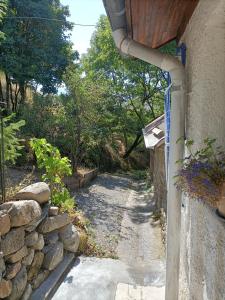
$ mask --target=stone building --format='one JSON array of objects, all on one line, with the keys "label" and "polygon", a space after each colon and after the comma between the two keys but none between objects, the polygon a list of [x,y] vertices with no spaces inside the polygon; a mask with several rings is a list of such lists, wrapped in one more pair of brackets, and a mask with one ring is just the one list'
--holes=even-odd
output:
[{"label": "stone building", "polygon": [[150,161],[150,173],[152,178],[154,189],[154,198],[157,210],[164,209],[162,210],[166,211],[166,188],[165,153],[165,137],[164,130],[165,132],[164,119],[164,114],[153,121],[149,124],[142,130],[144,138],[146,148],[149,149]]},{"label": "stone building", "polygon": [[[179,169],[175,162],[182,158],[185,152],[184,145],[175,143],[180,136],[194,140],[196,149],[200,148],[204,139],[208,137],[216,138],[217,144],[225,149],[225,0],[181,0],[177,1],[165,0],[132,0],[128,1],[122,0],[103,0],[111,23],[114,39],[120,51],[153,64],[170,73],[172,81],[171,94],[171,117],[169,175],[167,207],[168,222],[167,227],[167,271],[166,300],[181,300],[220,300],[225,299],[225,224],[215,213],[214,209],[206,204],[184,196],[175,190],[173,177]],[[175,39],[178,45],[184,43],[186,47],[186,62],[164,54],[158,48]]]}]

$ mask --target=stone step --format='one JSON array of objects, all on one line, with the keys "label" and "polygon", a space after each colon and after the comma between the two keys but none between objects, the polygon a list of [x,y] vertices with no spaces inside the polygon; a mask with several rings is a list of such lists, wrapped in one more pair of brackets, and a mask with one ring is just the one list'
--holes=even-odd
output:
[{"label": "stone step", "polygon": [[134,285],[122,283],[118,283],[117,286],[115,300],[164,300],[165,298],[165,289],[163,285],[163,287],[147,286]]}]

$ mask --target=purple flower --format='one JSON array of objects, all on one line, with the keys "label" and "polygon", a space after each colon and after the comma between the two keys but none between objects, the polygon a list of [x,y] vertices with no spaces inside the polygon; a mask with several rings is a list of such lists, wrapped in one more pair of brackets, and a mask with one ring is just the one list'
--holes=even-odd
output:
[{"label": "purple flower", "polygon": [[206,178],[205,177],[202,181],[204,185],[208,186],[208,187],[212,186],[212,184],[210,180]]}]

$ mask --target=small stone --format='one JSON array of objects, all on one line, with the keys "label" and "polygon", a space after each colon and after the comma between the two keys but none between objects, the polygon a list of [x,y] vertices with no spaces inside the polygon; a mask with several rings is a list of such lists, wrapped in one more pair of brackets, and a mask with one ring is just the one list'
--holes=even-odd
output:
[{"label": "small stone", "polygon": [[19,228],[17,229],[13,229],[4,236],[1,241],[1,249],[3,253],[4,256],[14,253],[20,249],[24,246],[24,240],[25,232],[23,228]]},{"label": "small stone", "polygon": [[31,232],[35,230],[36,230],[37,226],[48,216],[49,205],[47,202],[42,208],[42,212],[41,216],[35,219],[25,227],[25,229],[27,232]]},{"label": "small stone", "polygon": [[9,265],[7,265],[6,272],[6,279],[13,279],[21,269],[22,265],[21,266],[21,262],[17,262],[17,263]]},{"label": "small stone", "polygon": [[49,216],[54,216],[58,215],[59,211],[59,208],[56,206],[51,206],[49,209]]},{"label": "small stone", "polygon": [[18,227],[29,224],[32,221],[36,218],[41,216],[42,211],[40,206],[36,201],[32,200],[25,200],[23,201],[16,201],[5,203],[1,205],[0,206],[0,210],[9,208],[8,209],[8,213],[10,217],[11,223],[11,227]]},{"label": "small stone", "polygon": [[56,216],[49,217],[44,220],[40,225],[38,229],[39,232],[42,233],[47,233],[53,231],[62,227],[70,223],[70,218],[67,213],[66,213]]},{"label": "small stone", "polygon": [[51,271],[51,270],[55,269],[56,266],[62,261],[63,257],[63,244],[61,242],[57,242],[53,248],[45,255],[43,263],[43,267]]},{"label": "small stone", "polygon": [[55,244],[50,244],[46,246],[44,246],[44,248],[42,250],[43,253],[46,254],[53,248],[54,248]]},{"label": "small stone", "polygon": [[9,215],[6,211],[2,210],[4,211],[0,211],[0,235],[4,235],[9,232],[11,224],[10,222],[10,218]]},{"label": "small stone", "polygon": [[25,246],[23,247],[18,251],[5,257],[6,261],[11,263],[15,263],[21,260],[26,256],[27,256],[28,252],[27,247]]},{"label": "small stone", "polygon": [[36,201],[41,204],[48,202],[50,195],[50,190],[48,185],[44,182],[39,182],[28,186],[17,193],[14,198],[20,200],[27,200],[31,199]]},{"label": "small stone", "polygon": [[5,262],[3,258],[3,254],[4,253],[0,252],[0,282],[2,278],[2,275],[5,271],[6,269]]},{"label": "small stone", "polygon": [[59,237],[62,242],[63,242],[64,248],[64,249],[74,253],[77,252],[79,246],[80,240],[79,234],[77,230],[74,225],[70,224],[67,225],[59,230]]},{"label": "small stone", "polygon": [[41,284],[48,276],[50,272],[47,270],[45,270],[43,271],[37,275],[37,277],[33,280],[32,284],[32,288],[34,289],[38,288]]},{"label": "small stone", "polygon": [[37,243],[39,237],[37,232],[35,231],[33,232],[32,232],[29,234],[25,236],[25,245],[29,247],[30,247]]},{"label": "small stone", "polygon": [[6,299],[9,300],[16,300],[20,299],[23,294],[26,287],[27,281],[27,275],[26,268],[27,267],[23,266],[19,273],[16,276],[12,281],[12,292],[8,298]]},{"label": "small stone", "polygon": [[51,232],[44,235],[45,244],[47,245],[50,244],[54,244],[58,241],[59,237],[58,232],[56,231],[52,232]]},{"label": "small stone", "polygon": [[32,281],[37,275],[38,274],[43,262],[44,256],[45,255],[41,252],[39,251],[35,253],[33,261],[30,268],[28,272],[28,281]]},{"label": "small stone", "polygon": [[34,249],[29,248],[28,251],[28,255],[22,259],[22,264],[26,266],[30,266],[32,264],[34,257],[34,253],[35,253]]},{"label": "small stone", "polygon": [[11,294],[12,290],[12,282],[9,280],[2,279],[0,283],[0,299],[6,298],[7,297]]},{"label": "small stone", "polygon": [[34,246],[33,244],[33,248],[36,250],[42,250],[44,246],[44,239],[42,234],[39,234],[38,239],[38,240]]},{"label": "small stone", "polygon": [[28,284],[26,287],[26,288],[21,298],[21,300],[29,300],[32,293],[32,289],[31,284]]}]

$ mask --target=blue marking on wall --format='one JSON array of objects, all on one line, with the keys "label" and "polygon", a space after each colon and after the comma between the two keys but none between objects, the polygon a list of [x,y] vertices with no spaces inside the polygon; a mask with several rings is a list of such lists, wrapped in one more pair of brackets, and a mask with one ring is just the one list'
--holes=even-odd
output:
[{"label": "blue marking on wall", "polygon": [[[169,161],[170,141],[170,122],[171,102],[171,89],[170,91],[171,85],[171,78],[169,73],[166,73],[165,75],[167,83],[168,88],[166,89],[164,102],[165,120],[165,153],[166,173],[166,179],[168,179],[168,171]],[[176,50],[176,55],[181,57],[180,58],[182,63],[185,67],[186,61],[186,46],[183,42]]]},{"label": "blue marking on wall", "polygon": [[170,118],[171,100],[171,93],[170,89],[171,85],[171,78],[169,73],[166,73],[166,79],[168,87],[166,90],[165,95],[164,103],[165,119],[165,154],[166,172],[166,180],[168,179],[168,175],[169,157],[169,153],[170,135]]}]

